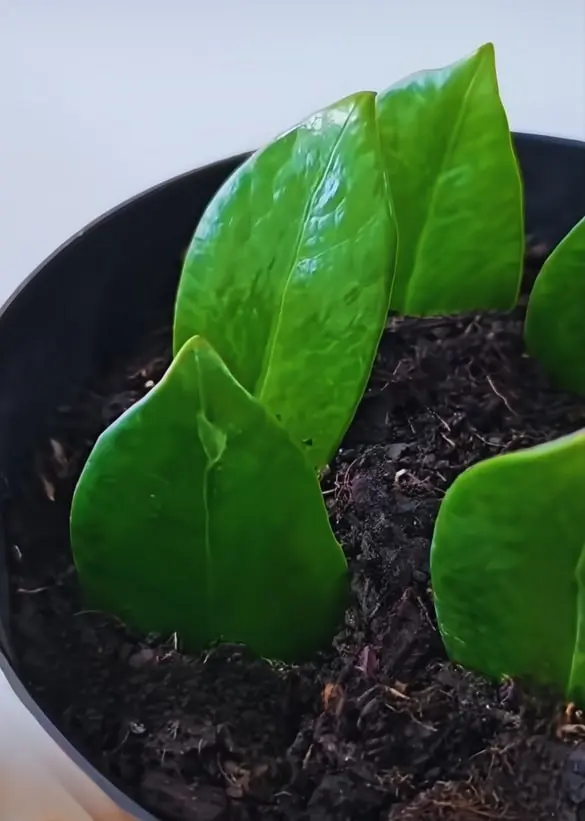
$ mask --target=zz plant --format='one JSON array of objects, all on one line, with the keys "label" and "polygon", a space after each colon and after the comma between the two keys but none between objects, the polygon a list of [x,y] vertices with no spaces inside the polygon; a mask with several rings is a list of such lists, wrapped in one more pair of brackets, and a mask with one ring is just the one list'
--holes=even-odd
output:
[{"label": "zz plant", "polygon": [[[524,251],[522,186],[506,115],[499,96],[493,45],[487,43],[472,55],[449,66],[412,75],[383,92],[359,92],[317,112],[251,156],[220,188],[197,225],[184,263],[176,299],[173,337],[174,359],[160,382],[100,435],[78,480],[71,512],[72,548],[81,583],[93,606],[113,612],[139,630],[176,633],[187,651],[197,651],[216,641],[244,642],[261,655],[295,662],[326,646],[343,614],[349,587],[345,556],[330,527],[318,477],[334,455],[363,395],[389,311],[415,316],[514,308],[519,294]],[[455,659],[492,675],[524,673],[568,687],[568,679],[585,682],[575,657],[576,570],[585,541],[585,524],[577,502],[585,484],[585,439],[579,435],[534,450],[493,459],[463,474],[448,492],[438,518],[432,552],[432,569],[439,623],[447,649]],[[576,299],[583,301],[583,227],[579,225],[550,258],[534,288],[526,325],[527,345],[561,383],[585,391],[583,325],[577,321]],[[563,601],[562,642],[550,624],[546,655],[527,649],[527,624],[539,625],[538,596],[553,589]],[[540,531],[536,549],[530,515],[543,497],[542,475],[548,478],[550,529]],[[555,521],[555,541],[564,540],[564,561],[556,563],[544,547]],[[523,513],[514,518],[511,497],[504,487],[527,493]],[[502,612],[504,597],[510,613],[516,613],[515,633]],[[559,585],[548,584],[553,566]]]}]

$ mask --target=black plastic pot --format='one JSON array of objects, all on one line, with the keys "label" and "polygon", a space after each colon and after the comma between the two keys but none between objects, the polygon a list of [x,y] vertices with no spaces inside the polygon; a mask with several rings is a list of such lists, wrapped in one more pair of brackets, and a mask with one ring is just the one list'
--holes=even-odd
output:
[{"label": "black plastic pot", "polygon": [[[26,456],[37,443],[49,412],[89,379],[94,371],[125,351],[141,333],[171,319],[175,292],[183,254],[203,209],[222,182],[244,160],[244,154],[197,170],[165,183],[129,201],[82,230],[37,269],[9,300],[0,316],[0,470],[4,485],[8,490]],[[585,214],[585,143],[518,133],[515,139],[524,177],[528,233],[550,248]],[[18,677],[18,662],[10,648],[10,605],[5,537],[0,528],[0,670],[4,670],[17,695],[48,732],[118,804],[141,819],[151,818],[102,779],[67,743],[29,697]]]}]

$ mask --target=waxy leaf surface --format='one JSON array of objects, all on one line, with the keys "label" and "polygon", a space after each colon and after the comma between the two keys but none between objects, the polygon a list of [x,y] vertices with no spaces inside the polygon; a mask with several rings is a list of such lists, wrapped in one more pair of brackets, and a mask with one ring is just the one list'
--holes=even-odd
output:
[{"label": "waxy leaf surface", "polygon": [[507,119],[499,94],[493,45],[487,43],[471,56],[441,69],[423,71],[408,77],[378,95],[377,103],[381,138],[399,232],[399,243],[391,307],[401,314],[421,316],[513,307],[517,300],[523,261],[524,237],[522,186]]},{"label": "waxy leaf surface", "polygon": [[233,174],[211,202],[198,225],[186,257],[177,296],[174,332],[175,351],[195,333],[208,339],[240,383],[280,419],[295,441],[303,443],[314,467],[323,467],[335,452],[355,412],[369,376],[388,311],[396,247],[396,231],[387,190],[376,120],[375,94],[364,91],[319,112],[254,155]]},{"label": "waxy leaf surface", "polygon": [[543,366],[562,388],[585,394],[585,216],[557,246],[545,262],[535,281],[529,300],[525,323],[525,338],[529,352],[540,360]]},{"label": "waxy leaf surface", "polygon": [[215,352],[202,339],[194,338],[184,345],[160,383],[100,436],[82,473],[75,492],[71,517],[72,548],[81,581],[93,606],[112,612],[143,631],[178,632],[187,650],[197,650],[216,640],[245,643],[262,655],[289,660],[302,659],[329,641],[344,610],[347,577],[346,560],[331,530],[315,472],[300,449],[266,409],[237,383]]},{"label": "waxy leaf surface", "polygon": [[448,652],[455,661],[492,677],[522,677],[561,689],[570,698],[585,704],[585,430],[546,444],[489,459],[467,470],[454,482],[444,498],[437,519],[431,553],[431,575],[439,626]]}]

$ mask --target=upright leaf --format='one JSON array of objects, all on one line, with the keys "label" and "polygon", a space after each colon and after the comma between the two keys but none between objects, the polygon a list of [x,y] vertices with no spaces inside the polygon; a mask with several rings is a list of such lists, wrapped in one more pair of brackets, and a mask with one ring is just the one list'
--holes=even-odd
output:
[{"label": "upright leaf", "polygon": [[400,236],[391,308],[401,313],[411,315],[451,314],[470,310],[512,308],[517,300],[522,270],[524,241],[522,186],[507,119],[499,94],[493,45],[487,43],[471,56],[443,68],[415,73],[378,95],[377,102],[381,137]]},{"label": "upright leaf", "polygon": [[585,702],[585,430],[543,445],[486,460],[461,474],[446,494],[437,519],[431,553],[431,574],[439,625],[448,652],[455,661],[493,677],[518,676],[561,688],[569,697]]},{"label": "upright leaf", "polygon": [[197,228],[185,261],[176,302],[174,337],[175,351],[191,336],[198,333],[208,339],[241,384],[281,420],[295,441],[306,444],[313,465],[323,467],[334,453],[349,424],[365,388],[388,311],[397,235],[385,183],[376,119],[374,93],[364,92],[343,100],[314,115],[253,156],[233,174],[209,205]]},{"label": "upright leaf", "polygon": [[196,650],[217,639],[245,643],[262,655],[294,660],[308,655],[330,639],[343,610],[346,587],[346,559],[331,530],[316,475],[299,448],[265,408],[237,383],[211,347],[196,337],[185,344],[159,384],[101,435],[85,466],[75,491],[71,516],[72,547],[81,582],[94,605],[114,613],[143,631],[178,632],[188,649]]},{"label": "upright leaf", "polygon": [[585,394],[585,216],[559,244],[545,262],[535,282],[529,300],[525,323],[525,338],[528,349],[563,388]]}]

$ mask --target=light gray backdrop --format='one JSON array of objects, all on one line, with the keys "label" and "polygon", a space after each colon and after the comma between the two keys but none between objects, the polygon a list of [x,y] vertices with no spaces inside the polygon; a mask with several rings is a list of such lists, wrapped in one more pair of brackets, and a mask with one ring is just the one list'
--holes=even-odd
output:
[{"label": "light gray backdrop", "polygon": [[585,138],[585,0],[277,0],[10,0],[0,0],[0,302],[57,245],[105,210],[153,183],[221,156],[256,146],[322,105],[362,88],[380,89],[409,72],[454,61],[489,39],[496,44],[502,92],[514,128]]}]

